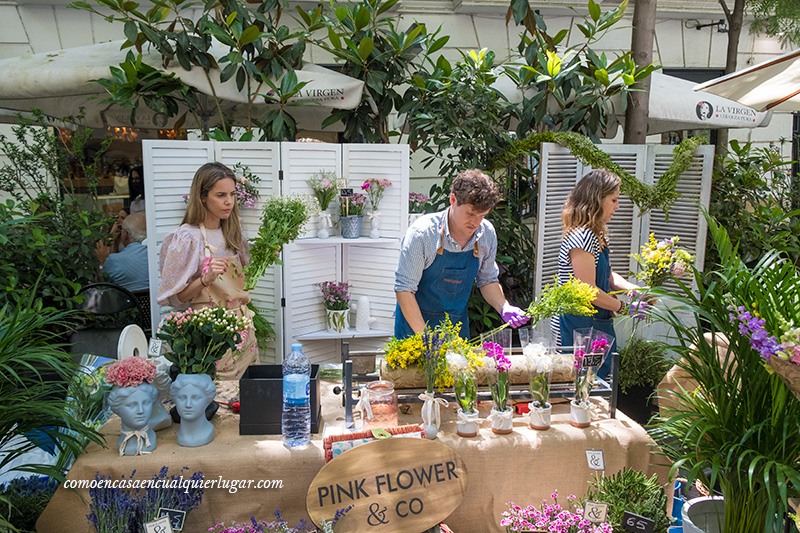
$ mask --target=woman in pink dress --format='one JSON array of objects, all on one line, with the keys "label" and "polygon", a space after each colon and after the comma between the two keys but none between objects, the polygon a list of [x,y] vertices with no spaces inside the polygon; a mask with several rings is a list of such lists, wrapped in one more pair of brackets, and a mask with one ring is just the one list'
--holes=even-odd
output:
[{"label": "woman in pink dress", "polygon": [[[242,231],[235,189],[235,175],[231,169],[221,163],[213,162],[201,166],[195,174],[189,195],[187,208],[180,227],[166,236],[161,247],[159,263],[161,278],[158,294],[158,303],[180,310],[209,306],[222,306],[233,310],[242,316],[253,317],[253,313],[247,306],[250,300],[249,293],[244,290],[245,281],[243,267],[248,262],[248,245]],[[229,350],[217,364],[217,374],[220,379],[238,380],[248,366],[257,362],[258,354],[254,328],[250,325],[242,348],[233,352]]]}]

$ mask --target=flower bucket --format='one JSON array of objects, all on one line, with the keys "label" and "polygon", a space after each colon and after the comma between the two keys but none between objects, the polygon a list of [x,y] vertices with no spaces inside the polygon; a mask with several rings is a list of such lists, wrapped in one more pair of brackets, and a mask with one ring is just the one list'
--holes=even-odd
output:
[{"label": "flower bucket", "polygon": [[458,419],[457,426],[457,433],[459,436],[468,438],[477,436],[480,421],[478,412],[476,411],[464,413],[462,409],[458,409],[457,414]]},{"label": "flower bucket", "polygon": [[570,423],[573,427],[582,428],[589,427],[591,422],[591,413],[588,404],[585,402],[579,402],[572,400],[570,404]]},{"label": "flower bucket", "polygon": [[684,533],[722,533],[724,530],[724,525],[725,503],[723,498],[715,497],[701,497],[690,500],[683,505],[681,509],[683,528]]},{"label": "flower bucket", "polygon": [[546,430],[550,428],[552,407],[550,403],[545,403],[543,408],[539,402],[531,402],[529,410],[529,425],[532,429],[539,430]]},{"label": "flower bucket", "polygon": [[511,434],[513,427],[513,410],[511,409],[504,411],[498,411],[494,406],[489,417],[488,417],[491,422],[491,428],[493,433],[503,435]]},{"label": "flower bucket", "polygon": [[327,332],[331,334],[340,334],[345,332],[349,329],[348,316],[349,310],[332,310],[326,309],[326,322]]},{"label": "flower bucket", "polygon": [[352,239],[356,239],[360,237],[362,221],[362,215],[352,215],[348,216],[340,217],[339,222],[341,234],[343,238]]}]

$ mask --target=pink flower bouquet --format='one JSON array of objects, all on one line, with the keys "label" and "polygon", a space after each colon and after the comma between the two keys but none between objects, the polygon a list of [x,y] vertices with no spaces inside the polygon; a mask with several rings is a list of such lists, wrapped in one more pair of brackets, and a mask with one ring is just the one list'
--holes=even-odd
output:
[{"label": "pink flower bouquet", "polygon": [[105,376],[105,382],[121,387],[135,387],[145,382],[150,384],[154,380],[156,371],[156,366],[153,362],[141,357],[130,357],[113,363],[106,371]]}]

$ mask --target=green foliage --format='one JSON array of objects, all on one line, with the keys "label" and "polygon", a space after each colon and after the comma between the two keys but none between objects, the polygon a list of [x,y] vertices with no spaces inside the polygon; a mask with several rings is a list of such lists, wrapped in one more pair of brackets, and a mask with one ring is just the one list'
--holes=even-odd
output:
[{"label": "green foliage", "polygon": [[[771,148],[754,149],[750,143],[742,145],[732,140],[727,156],[722,160],[722,171],[715,171],[710,200],[709,213],[720,225],[726,228],[731,241],[738,244],[741,259],[747,266],[754,266],[769,250],[777,250],[785,253],[795,265],[800,264],[800,210],[792,210],[793,206],[800,205],[800,190],[792,188],[789,161],[784,160],[776,150]],[[720,263],[720,254],[709,238],[706,253],[706,264],[712,267]]]},{"label": "green foliage", "polygon": [[587,493],[586,500],[608,503],[609,507],[606,522],[610,524],[614,531],[623,531],[622,524],[622,518],[625,511],[633,513],[654,520],[654,533],[666,533],[670,524],[670,520],[666,514],[667,500],[664,489],[658,482],[658,477],[655,473],[649,480],[642,472],[626,467],[609,477],[595,476],[590,482],[590,487]]},{"label": "green foliage", "polygon": [[793,0],[747,0],[747,13],[752,16],[753,20],[750,30],[752,34],[762,34],[773,37],[778,35],[781,46],[785,48],[794,48],[800,44],[800,4]]},{"label": "green foliage", "polygon": [[626,393],[630,387],[656,387],[672,365],[673,361],[667,357],[666,348],[663,343],[647,340],[639,336],[632,336],[625,347],[619,350],[620,359],[619,380],[619,385],[621,392]]},{"label": "green foliage", "polygon": [[593,52],[592,47],[602,39],[621,21],[628,4],[627,0],[606,12],[601,12],[600,6],[592,0],[588,2],[589,15],[576,25],[585,38],[582,42],[565,47],[568,30],[564,29],[554,35],[549,34],[544,18],[528,5],[528,0],[511,0],[507,20],[511,18],[524,29],[517,49],[524,60],[522,65],[506,64],[504,71],[522,91],[524,101],[516,107],[515,115],[520,119],[517,134],[521,138],[533,131],[571,131],[580,132],[597,142],[598,135],[616,122],[616,112],[611,99],[618,96],[624,112],[628,94],[633,90],[634,83],[645,78],[660,67],[653,65],[637,68],[631,51],[622,53],[613,58]]},{"label": "green foliage", "polygon": [[297,238],[301,232],[304,225],[308,220],[312,211],[310,199],[298,197],[283,197],[273,196],[265,199],[262,215],[262,223],[259,229],[257,237],[251,242],[250,251],[251,256],[250,263],[243,268],[246,278],[246,290],[252,290],[267,268],[275,263],[282,264],[278,254],[283,246]]},{"label": "green foliage", "polygon": [[[361,0],[354,3],[332,0],[330,4],[333,17],[323,12],[322,7],[307,11],[297,8],[311,43],[329,52],[342,61],[342,73],[365,82],[367,93],[355,110],[336,110],[322,123],[325,127],[340,121],[344,123],[344,136],[350,142],[379,142],[388,143],[391,136],[400,134],[389,130],[388,117],[395,110],[400,110],[403,100],[399,90],[424,65],[430,55],[442,48],[450,37],[439,37],[437,31],[430,34],[424,24],[414,23],[405,31],[398,31],[396,19],[387,15],[388,10],[394,6],[398,0]],[[311,34],[316,29],[326,29],[326,33]]]},{"label": "green foliage", "polygon": [[[20,118],[20,124],[12,128],[12,138],[0,134],[0,151],[9,160],[0,166],[0,190],[13,198],[0,206],[0,279],[6,280],[0,292],[0,307],[36,285],[46,304],[65,308],[72,304],[81,285],[95,280],[98,276],[98,261],[94,252],[97,241],[107,237],[107,220],[95,201],[102,156],[111,140],[106,138],[90,157],[88,145],[93,130],[78,128],[75,132],[55,134],[46,125],[45,118],[37,111],[34,120]],[[86,180],[93,209],[87,210],[70,195],[74,192],[68,182],[60,181],[66,177],[82,177]]]},{"label": "green foliage", "polygon": [[17,478],[4,485],[0,485],[0,498],[5,498],[11,508],[7,521],[23,533],[35,531],[35,523],[52,497],[59,484],[57,480],[50,478],[44,478],[37,476],[32,476],[25,478]]},{"label": "green foliage", "polygon": [[[0,459],[0,472],[4,471],[11,462],[37,446],[33,441],[19,437],[39,431],[41,443],[54,443],[58,453],[79,455],[87,441],[100,443],[100,437],[96,431],[81,424],[64,408],[67,384],[77,369],[55,332],[74,327],[74,312],[57,310],[43,306],[41,301],[29,296],[26,300],[0,307],[0,448],[5,452]],[[64,471],[59,468],[33,464],[17,466],[16,470],[50,475],[62,480]]]},{"label": "green foliage", "polygon": [[275,337],[275,331],[272,325],[269,321],[255,306],[252,301],[248,303],[248,308],[255,314],[252,318],[257,341],[257,345],[260,350],[266,350],[268,342]]},{"label": "green foliage", "polygon": [[[737,320],[731,320],[729,305],[755,309],[765,319],[767,331],[774,331],[782,318],[794,324],[800,323],[800,281],[797,269],[775,252],[769,253],[753,267],[748,267],[738,256],[723,227],[707,217],[711,235],[720,254],[720,268],[708,276],[708,285],[698,278],[697,294],[681,282],[678,293],[659,292],[666,305],[655,313],[676,330],[675,343],[671,348],[682,356],[681,364],[690,378],[700,385],[698,390],[671,393],[677,406],[658,418],[651,434],[661,446],[661,450],[673,463],[672,472],[686,471],[690,480],[700,478],[708,487],[719,483],[725,500],[725,531],[743,533],[781,530],[788,497],[798,496],[800,489],[800,442],[796,435],[800,422],[800,403],[776,375],[769,372],[759,354],[739,331]],[[716,334],[723,334],[730,342],[727,348],[715,342]]]}]

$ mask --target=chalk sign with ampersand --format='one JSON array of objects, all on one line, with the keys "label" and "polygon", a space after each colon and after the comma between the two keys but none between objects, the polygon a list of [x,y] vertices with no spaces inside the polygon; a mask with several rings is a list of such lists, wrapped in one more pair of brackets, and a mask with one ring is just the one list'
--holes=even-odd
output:
[{"label": "chalk sign with ampersand", "polygon": [[342,454],[323,467],[312,482],[307,495],[307,510],[312,520],[319,526],[323,519],[332,520],[337,510],[353,505],[352,509],[336,524],[336,533],[404,533],[426,530],[441,522],[458,507],[466,490],[467,470],[462,458],[453,450],[435,441],[410,438],[393,438],[379,440],[361,445]]}]

